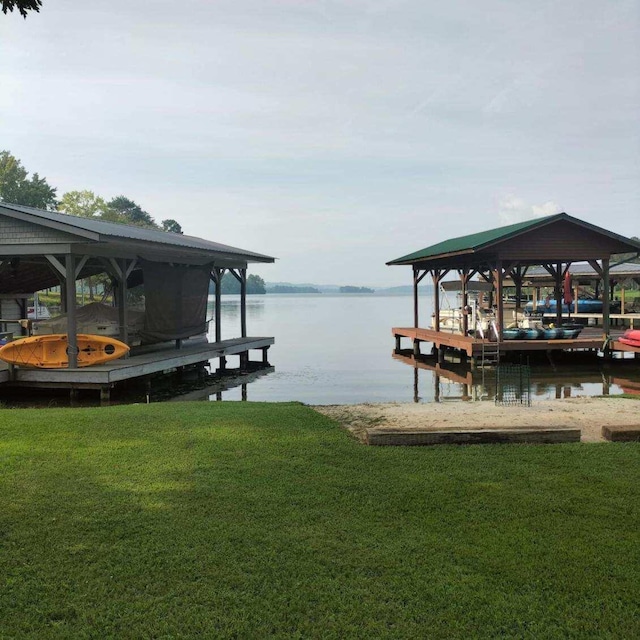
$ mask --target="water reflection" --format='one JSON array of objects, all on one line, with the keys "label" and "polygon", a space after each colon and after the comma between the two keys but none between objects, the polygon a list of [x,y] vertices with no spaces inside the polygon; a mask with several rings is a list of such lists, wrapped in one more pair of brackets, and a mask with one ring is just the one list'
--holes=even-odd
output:
[{"label": "water reflection", "polygon": [[[238,336],[240,331],[240,303],[239,296],[222,296],[220,309],[221,313],[221,326],[223,338],[224,339]],[[246,311],[248,324],[255,323],[260,324],[264,318],[265,310],[265,295],[261,296],[247,296],[246,303]],[[209,334],[214,336],[215,299],[211,295],[208,300],[207,317],[209,321]]]},{"label": "water reflection", "polygon": [[[615,395],[625,393],[640,395],[640,367],[637,360],[617,360],[607,363],[601,359],[587,358],[582,360],[578,358],[576,362],[556,367],[536,361],[530,364],[530,395],[539,399],[558,399],[580,396]],[[470,362],[463,362],[458,359],[448,359],[439,363],[437,357],[429,355],[414,355],[411,349],[393,351],[392,359],[405,364],[413,369],[413,402],[424,402],[425,397],[437,402],[495,400],[502,397],[505,382],[499,383],[496,367],[476,367]]]}]

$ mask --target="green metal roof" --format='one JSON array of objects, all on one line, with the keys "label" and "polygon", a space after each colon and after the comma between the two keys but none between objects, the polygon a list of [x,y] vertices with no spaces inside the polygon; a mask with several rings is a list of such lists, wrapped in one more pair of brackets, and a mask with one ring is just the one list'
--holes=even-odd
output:
[{"label": "green metal roof", "polygon": [[521,234],[561,220],[565,220],[627,245],[619,251],[640,251],[640,242],[614,233],[592,224],[573,217],[565,213],[560,213],[552,215],[469,235],[451,239],[442,242],[401,257],[386,263],[388,265],[406,265],[427,260],[432,260],[449,256],[474,253]]},{"label": "green metal roof", "polygon": [[447,240],[396,259],[385,264],[390,265],[405,264],[444,255],[474,252],[483,247],[516,235],[523,231],[529,230],[559,219],[570,219],[566,212],[535,219],[473,234]]}]

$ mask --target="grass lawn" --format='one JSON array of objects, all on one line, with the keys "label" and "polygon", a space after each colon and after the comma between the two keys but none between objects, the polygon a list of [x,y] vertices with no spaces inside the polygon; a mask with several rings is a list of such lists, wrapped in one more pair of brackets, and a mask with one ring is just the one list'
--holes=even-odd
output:
[{"label": "grass lawn", "polygon": [[0,638],[494,638],[640,638],[640,445],[632,444],[378,448],[361,446],[332,421],[299,404],[220,403],[171,403],[94,409],[0,410]]}]

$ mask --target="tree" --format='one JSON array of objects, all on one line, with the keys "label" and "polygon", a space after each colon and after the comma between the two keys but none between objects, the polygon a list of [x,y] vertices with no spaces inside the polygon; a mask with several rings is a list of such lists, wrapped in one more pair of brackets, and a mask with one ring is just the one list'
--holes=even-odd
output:
[{"label": "tree", "polygon": [[64,194],[61,199],[58,208],[63,212],[72,215],[89,218],[109,219],[114,216],[115,212],[110,210],[105,200],[89,190],[84,190],[80,191],[71,191]]},{"label": "tree", "polygon": [[42,5],[42,0],[2,0],[2,10],[4,14],[17,8],[22,16],[26,19],[27,15],[27,11],[31,10],[39,13],[40,8]]},{"label": "tree", "polygon": [[[110,209],[104,199],[89,190],[83,190],[79,191],[71,191],[64,194],[61,199],[59,207],[61,211],[68,214],[86,218],[90,218],[116,222],[122,222],[122,216],[114,210]],[[104,275],[87,277],[87,282],[89,289],[89,301],[95,301],[95,283],[101,283],[105,291],[110,287],[110,279]]]},{"label": "tree", "polygon": [[122,215],[125,222],[136,226],[156,229],[160,228],[150,214],[142,209],[137,203],[122,195],[114,198],[107,203],[108,207]]},{"label": "tree", "polygon": [[165,232],[177,233],[178,234],[183,234],[181,226],[178,222],[173,219],[166,219],[161,222],[162,228]]},{"label": "tree", "polygon": [[8,151],[1,151],[0,156],[0,201],[21,205],[51,210],[55,210],[57,204],[56,199],[56,189],[50,186],[44,178],[40,178],[39,173],[34,173],[29,179],[27,170],[22,166],[21,162]]},{"label": "tree", "polygon": [[[226,271],[222,279],[221,292],[223,294],[240,294],[240,283],[234,275]],[[247,276],[247,294],[266,294],[266,289],[264,279],[256,275],[252,274]]]}]

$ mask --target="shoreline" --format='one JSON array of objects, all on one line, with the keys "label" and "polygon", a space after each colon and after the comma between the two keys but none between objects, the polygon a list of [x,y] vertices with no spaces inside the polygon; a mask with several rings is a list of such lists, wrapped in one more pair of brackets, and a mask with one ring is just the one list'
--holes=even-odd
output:
[{"label": "shoreline", "polygon": [[581,429],[581,442],[606,442],[602,435],[602,426],[640,424],[640,401],[626,398],[584,397],[573,397],[564,399],[532,401],[531,406],[496,406],[493,401],[422,403],[373,403],[349,405],[315,405],[311,407],[320,413],[337,421],[357,438],[363,442],[368,428],[385,429],[427,430],[447,428],[451,429],[514,428],[546,428],[563,426]]}]

